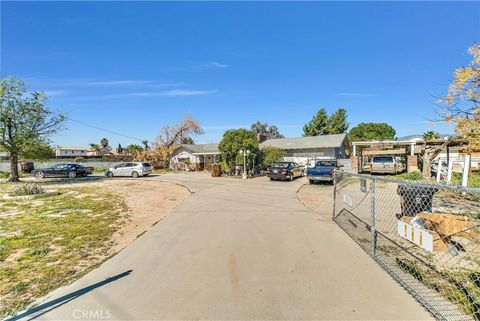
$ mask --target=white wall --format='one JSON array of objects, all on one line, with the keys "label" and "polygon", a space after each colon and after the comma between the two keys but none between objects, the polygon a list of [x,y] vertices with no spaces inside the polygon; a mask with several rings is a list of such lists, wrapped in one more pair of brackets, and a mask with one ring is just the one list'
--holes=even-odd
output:
[{"label": "white wall", "polygon": [[55,156],[69,156],[73,157],[80,156],[87,156],[87,150],[75,150],[61,149],[57,149],[55,154],[57,155]]}]

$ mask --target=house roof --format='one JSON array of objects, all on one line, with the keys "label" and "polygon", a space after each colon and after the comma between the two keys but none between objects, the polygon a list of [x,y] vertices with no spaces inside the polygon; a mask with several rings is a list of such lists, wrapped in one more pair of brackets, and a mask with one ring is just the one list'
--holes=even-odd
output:
[{"label": "house roof", "polygon": [[207,154],[220,153],[218,149],[218,144],[214,143],[210,144],[181,144],[180,147],[182,147],[192,153],[197,154]]},{"label": "house roof", "polygon": [[260,148],[262,149],[266,147],[275,147],[286,150],[303,149],[312,149],[329,148],[340,147],[346,143],[346,134],[337,134],[335,135],[323,135],[319,136],[299,137],[288,138],[274,139],[266,140],[260,144]]},{"label": "house roof", "polygon": [[90,149],[86,147],[57,147],[58,150],[81,150],[81,151],[85,150],[85,151]]}]

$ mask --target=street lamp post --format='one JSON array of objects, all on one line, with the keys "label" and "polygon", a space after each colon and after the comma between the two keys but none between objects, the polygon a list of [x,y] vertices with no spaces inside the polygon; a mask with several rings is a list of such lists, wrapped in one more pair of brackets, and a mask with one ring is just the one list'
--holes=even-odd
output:
[{"label": "street lamp post", "polygon": [[244,160],[243,164],[244,166],[242,177],[245,181],[247,178],[246,163],[246,159],[249,154],[250,154],[250,150],[245,150],[243,149],[239,151],[242,156],[243,154]]}]

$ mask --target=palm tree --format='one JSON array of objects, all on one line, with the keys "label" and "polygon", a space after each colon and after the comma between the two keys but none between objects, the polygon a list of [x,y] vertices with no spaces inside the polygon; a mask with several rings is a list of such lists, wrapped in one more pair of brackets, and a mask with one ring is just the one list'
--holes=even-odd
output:
[{"label": "palm tree", "polygon": [[94,154],[98,156],[99,150],[100,150],[100,146],[99,145],[94,143],[91,143],[89,144],[91,148],[94,153]]},{"label": "palm tree", "polygon": [[147,150],[148,148],[148,142],[149,144],[148,140],[143,140],[142,143],[144,145],[144,149]]},{"label": "palm tree", "polygon": [[105,148],[109,146],[109,142],[107,138],[102,138],[100,142],[101,147]]},{"label": "palm tree", "polygon": [[426,140],[431,140],[438,139],[440,138],[440,134],[438,132],[432,131],[428,131],[423,134],[423,139]]}]

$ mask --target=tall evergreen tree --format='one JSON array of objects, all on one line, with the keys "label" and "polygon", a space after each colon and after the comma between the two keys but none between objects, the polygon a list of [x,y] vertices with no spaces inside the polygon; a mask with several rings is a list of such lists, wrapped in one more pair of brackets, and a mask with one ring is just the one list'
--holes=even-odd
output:
[{"label": "tall evergreen tree", "polygon": [[313,136],[324,135],[327,133],[328,123],[328,116],[327,112],[325,108],[321,108],[308,124],[306,124],[303,128],[304,133],[303,136]]},{"label": "tall evergreen tree", "polygon": [[327,134],[342,134],[347,132],[349,125],[347,121],[347,111],[343,108],[339,108],[336,112],[331,115],[328,119],[326,131]]}]

